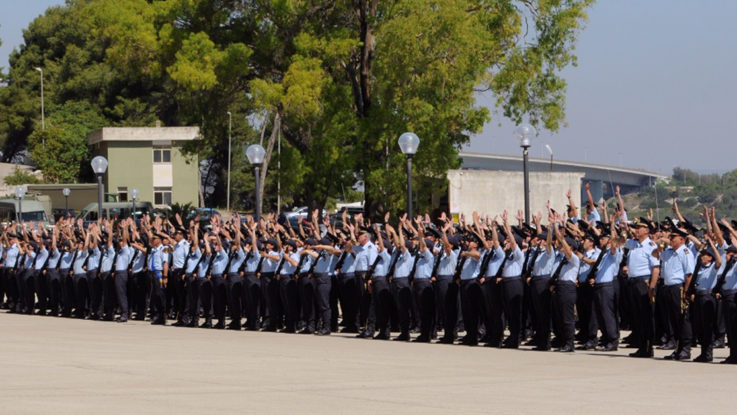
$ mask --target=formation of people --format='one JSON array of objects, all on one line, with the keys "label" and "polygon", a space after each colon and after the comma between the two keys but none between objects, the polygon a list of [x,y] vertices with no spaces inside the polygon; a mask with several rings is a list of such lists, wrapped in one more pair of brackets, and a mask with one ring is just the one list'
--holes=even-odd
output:
[{"label": "formation of people", "polygon": [[[737,233],[726,219],[717,220],[712,209],[704,208],[702,230],[682,216],[675,201],[673,217],[657,223],[650,215],[630,221],[617,188],[617,208],[610,214],[605,206],[600,212],[586,184],[588,199],[583,216],[568,192],[568,206],[559,212],[549,207],[526,224],[520,211],[513,219],[506,211],[495,217],[478,215],[455,222],[445,214],[392,218],[387,213],[381,223],[343,213],[342,219],[332,224],[328,217],[320,218],[317,210],[294,227],[282,216],[213,218],[205,225],[197,218],[184,224],[181,217],[102,220],[89,224],[62,217],[50,231],[35,223],[9,224],[1,234],[0,304],[10,312],[123,322],[150,318],[151,324],[207,328],[327,335],[339,329],[366,338],[393,340],[510,348],[533,346],[535,350],[569,352],[581,350],[616,351],[622,342],[637,349],[629,356],[652,358],[654,347],[672,351],[665,359],[690,361],[692,348],[701,350],[695,361],[712,362],[714,348],[723,347],[729,338],[730,356],[720,363],[737,364]],[[629,337],[620,340],[620,329],[631,328]]]}]

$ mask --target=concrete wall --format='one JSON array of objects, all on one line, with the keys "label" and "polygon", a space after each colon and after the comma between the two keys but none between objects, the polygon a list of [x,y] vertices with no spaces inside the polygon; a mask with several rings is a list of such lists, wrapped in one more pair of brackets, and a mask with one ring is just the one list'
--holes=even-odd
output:
[{"label": "concrete wall", "polygon": [[128,193],[134,188],[138,189],[140,194],[138,200],[153,202],[153,178],[152,174],[153,156],[151,142],[110,142],[103,145],[109,164],[106,176],[106,192],[116,194],[118,193],[118,187],[127,187]]},{"label": "concrete wall", "polygon": [[[488,214],[492,216],[501,213],[506,209],[513,218],[518,210],[524,210],[523,172],[517,172],[478,170],[449,170],[447,174],[449,182],[449,207],[452,214],[464,213],[469,218],[474,210],[484,215]],[[552,208],[559,212],[564,210],[567,203],[566,193],[571,188],[573,199],[577,206],[581,207],[581,196],[579,191],[584,174],[576,172],[562,172],[558,173],[540,172],[530,172],[530,211],[532,216],[539,211],[545,212],[546,201],[550,200]]]},{"label": "concrete wall", "polygon": [[172,203],[190,203],[195,206],[198,206],[198,187],[199,183],[198,170],[198,158],[194,156],[187,158],[181,151],[184,142],[174,142],[172,146],[172,164],[173,170]]}]

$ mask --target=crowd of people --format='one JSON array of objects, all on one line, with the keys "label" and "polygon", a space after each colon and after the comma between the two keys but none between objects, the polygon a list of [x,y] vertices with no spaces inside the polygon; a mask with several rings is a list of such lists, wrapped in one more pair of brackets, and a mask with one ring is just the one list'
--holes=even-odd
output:
[{"label": "crowd of people", "polygon": [[[714,348],[725,347],[725,336],[730,342],[730,356],[721,363],[737,364],[737,233],[727,219],[717,220],[713,209],[703,208],[703,230],[682,216],[675,202],[673,215],[658,223],[650,214],[630,221],[618,189],[616,210],[597,207],[586,184],[588,199],[582,215],[568,192],[568,205],[558,212],[549,206],[526,223],[520,211],[513,219],[506,211],[497,216],[479,215],[454,221],[445,214],[393,218],[387,213],[382,221],[371,221],[360,214],[333,222],[316,211],[294,226],[282,216],[268,214],[260,218],[233,216],[227,219],[216,216],[204,224],[197,218],[184,224],[181,217],[102,220],[89,224],[62,217],[51,230],[34,223],[10,224],[1,234],[0,304],[10,312],[123,322],[150,318],[151,324],[207,328],[326,335],[339,329],[366,339],[397,340],[427,342],[509,348],[532,345],[535,350],[617,350],[621,343],[636,348],[630,357],[653,357],[653,347],[672,351],[665,359],[690,361],[692,346],[701,348],[695,361],[712,362]],[[620,328],[632,330],[628,337],[620,340]]]}]

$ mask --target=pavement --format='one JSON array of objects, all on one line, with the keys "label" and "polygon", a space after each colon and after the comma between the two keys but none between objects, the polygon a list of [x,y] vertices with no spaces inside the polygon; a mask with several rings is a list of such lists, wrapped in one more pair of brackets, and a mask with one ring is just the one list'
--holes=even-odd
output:
[{"label": "pavement", "polygon": [[[335,334],[325,337],[257,332],[244,332],[153,326],[145,322],[132,321],[125,324],[1,313],[0,322],[0,407],[5,414],[198,414],[221,413],[308,414],[481,414],[498,413],[519,414],[564,413],[568,414],[695,413],[725,413],[734,411],[737,366],[664,361],[665,351],[658,351],[655,359],[634,359],[625,356],[633,349],[621,349],[613,353],[593,352],[561,353],[355,339],[349,335]],[[727,357],[727,348],[715,352],[715,362]]]}]

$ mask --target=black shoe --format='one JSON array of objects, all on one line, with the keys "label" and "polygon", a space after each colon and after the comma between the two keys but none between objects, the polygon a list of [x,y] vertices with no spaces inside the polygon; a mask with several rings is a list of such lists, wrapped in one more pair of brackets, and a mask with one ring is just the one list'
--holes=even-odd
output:
[{"label": "black shoe", "polygon": [[712,362],[713,358],[711,356],[703,355],[705,354],[701,354],[694,359],[692,360],[695,362],[701,362],[705,363],[708,362]]},{"label": "black shoe", "polygon": [[662,345],[657,347],[657,349],[662,350],[675,350],[675,342],[671,340]]},{"label": "black shoe", "polygon": [[536,346],[531,350],[538,351],[548,351],[550,350],[550,346]]},{"label": "black shoe", "polygon": [[275,332],[277,331],[276,327],[272,327],[268,326],[270,327],[265,327],[260,331],[267,332]]},{"label": "black shoe", "polygon": [[216,325],[213,326],[213,328],[218,329],[224,329],[225,327],[225,325],[223,321],[219,321]]},{"label": "black shoe", "polygon": [[314,330],[309,328],[304,328],[297,333],[300,334],[314,334]]},{"label": "black shoe", "polygon": [[114,320],[119,323],[124,323],[128,321],[128,320],[129,319],[125,318],[118,317],[118,318]]},{"label": "black shoe", "polygon": [[617,351],[618,349],[617,345],[613,343],[610,343],[598,348],[595,350],[608,352],[611,351]]},{"label": "black shoe", "polygon": [[228,324],[226,328],[228,330],[232,330],[237,331],[241,330],[241,326],[236,324]]},{"label": "black shoe", "polygon": [[411,341],[415,342],[426,343],[430,343],[431,340],[430,339],[428,336],[424,336],[422,335]]},{"label": "black shoe", "polygon": [[437,343],[442,344],[454,344],[454,339],[451,337],[443,337],[439,339]]},{"label": "black shoe", "polygon": [[213,328],[212,323],[209,319],[199,326],[199,328]]},{"label": "black shoe", "polygon": [[519,344],[510,342],[505,342],[504,344],[503,342],[502,348],[507,349],[517,349],[519,348]]},{"label": "black shoe", "polygon": [[196,320],[190,320],[190,322],[186,324],[186,327],[190,328],[194,328],[198,326],[198,321]]},{"label": "black shoe", "polygon": [[407,332],[403,333],[402,333],[397,337],[392,340],[396,341],[410,341],[410,337],[409,333],[405,333]]},{"label": "black shoe", "polygon": [[358,329],[355,327],[346,327],[342,329],[339,331],[342,333],[359,333]]},{"label": "black shoe", "polygon": [[323,329],[319,331],[315,333],[315,334],[319,336],[323,336],[330,335],[331,333],[330,331],[326,329]]},{"label": "black shoe", "polygon": [[729,357],[724,360],[719,363],[721,364],[737,364],[737,358]]},{"label": "black shoe", "polygon": [[653,356],[653,351],[651,350],[642,350],[642,349],[635,352],[629,354],[629,357],[640,358],[652,358]]},{"label": "black shoe", "polygon": [[673,352],[672,354],[664,357],[665,360],[684,361],[692,359],[690,353],[686,352],[676,353],[678,352]]},{"label": "black shoe", "polygon": [[574,352],[574,347],[571,345],[564,345],[556,350],[556,351],[560,352],[571,353],[569,352]]},{"label": "black shoe", "polygon": [[536,342],[535,339],[531,339],[527,341],[521,344],[524,346],[536,346]]},{"label": "black shoe", "polygon": [[478,344],[478,339],[474,338],[471,338],[467,336],[463,338],[460,344],[462,345],[471,346],[477,346]]},{"label": "black shoe", "polygon": [[390,340],[390,337],[388,333],[379,333],[373,337],[373,339],[380,340]]},{"label": "black shoe", "polygon": [[723,338],[719,338],[715,340],[712,345],[713,348],[725,348],[725,341]]},{"label": "black shoe", "polygon": [[166,320],[162,318],[158,318],[151,321],[151,325],[166,325]]},{"label": "black shoe", "polygon": [[596,345],[594,341],[587,341],[587,342],[576,348],[579,350],[596,350]]},{"label": "black shoe", "polygon": [[185,325],[183,321],[179,320],[172,324],[172,326],[177,327],[184,327]]},{"label": "black shoe", "polygon": [[363,331],[354,337],[358,338],[362,338],[369,339],[373,338],[373,334],[367,331]]}]

